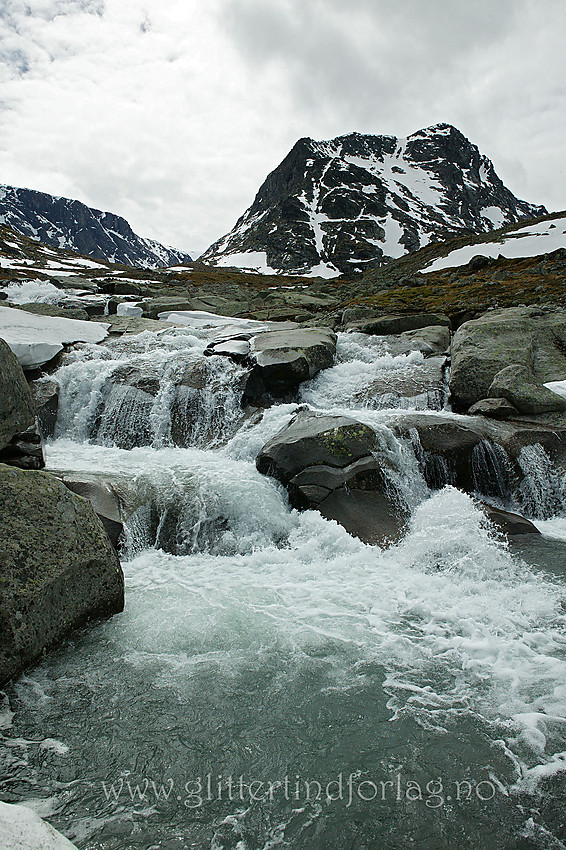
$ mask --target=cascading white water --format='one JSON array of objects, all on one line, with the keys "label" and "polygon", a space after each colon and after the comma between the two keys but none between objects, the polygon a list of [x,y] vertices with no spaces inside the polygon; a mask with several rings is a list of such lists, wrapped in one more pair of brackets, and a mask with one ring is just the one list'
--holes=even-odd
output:
[{"label": "cascading white water", "polygon": [[519,496],[522,508],[527,515],[539,519],[548,519],[564,511],[566,504],[566,474],[555,469],[550,458],[540,444],[525,446],[521,451],[518,462],[523,472],[524,476],[519,489]]},{"label": "cascading white water", "polygon": [[[566,769],[566,627],[564,580],[521,563],[494,532],[473,499],[439,478],[440,491],[430,492],[419,469],[418,445],[395,438],[382,412],[356,400],[366,383],[388,371],[422,371],[422,356],[396,358],[384,353],[383,340],[341,334],[338,364],[302,387],[300,402],[320,410],[353,415],[376,430],[396,491],[412,513],[406,536],[388,549],[366,545],[317,513],[290,510],[284,489],[255,470],[256,453],[297,414],[298,404],[275,405],[256,418],[244,418],[240,406],[243,370],[223,358],[203,358],[204,340],[183,329],[81,348],[57,373],[62,395],[57,437],[46,449],[49,469],[121,475],[140,501],[127,522],[124,561],[127,589],[125,613],[79,634],[11,688],[0,754],[6,768],[5,789],[36,804],[84,850],[196,846],[225,850],[344,848],[420,846],[433,850],[480,846],[499,850],[528,833],[532,848],[553,847],[552,818],[543,818],[524,795]],[[205,424],[184,431],[186,447],[174,446],[173,410],[187,366],[206,369],[206,381],[192,380]],[[120,447],[129,429],[121,421],[111,430],[124,380],[151,400],[139,408],[145,445]],[[403,790],[370,802],[357,791],[403,780]],[[309,797],[307,782],[333,783],[333,800]],[[281,783],[270,797],[252,799],[248,787],[253,782]],[[339,775],[355,777],[353,800],[338,796]],[[455,783],[470,782],[471,798],[453,802]],[[404,793],[408,780],[429,789],[419,801]],[[244,792],[228,796],[228,776],[243,777]],[[476,459],[480,477],[492,459],[487,450]],[[285,793],[285,777],[300,785],[296,798]],[[157,800],[151,782],[173,791]]]},{"label": "cascading white water", "polygon": [[117,445],[128,449],[141,445],[165,446],[170,445],[218,445],[235,431],[244,417],[240,404],[246,371],[222,357],[206,358],[203,353],[207,340],[182,331],[170,331],[158,333],[145,333],[116,341],[103,346],[83,346],[68,357],[69,361],[57,373],[60,390],[60,405],[56,434],[81,441],[88,440],[105,445]]}]

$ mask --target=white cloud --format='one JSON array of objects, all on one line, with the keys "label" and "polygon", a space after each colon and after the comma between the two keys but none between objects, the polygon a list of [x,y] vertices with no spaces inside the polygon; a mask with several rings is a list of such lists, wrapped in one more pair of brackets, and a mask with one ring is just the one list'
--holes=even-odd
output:
[{"label": "white cloud", "polygon": [[327,138],[351,131],[404,134],[441,120],[455,124],[492,158],[501,176],[518,195],[553,208],[566,207],[562,169],[563,85],[565,66],[561,41],[566,10],[562,0],[427,0],[400,0],[396,4],[376,0],[167,0],[5,0],[0,15],[1,98],[0,181],[70,196],[126,216],[137,232],[186,249],[202,250],[227,230],[250,202],[266,174],[276,166],[300,135]]}]

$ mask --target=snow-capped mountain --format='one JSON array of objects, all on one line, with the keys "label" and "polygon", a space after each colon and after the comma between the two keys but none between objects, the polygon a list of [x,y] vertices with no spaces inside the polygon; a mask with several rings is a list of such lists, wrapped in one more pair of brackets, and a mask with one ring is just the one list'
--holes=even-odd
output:
[{"label": "snow-capped mountain", "polygon": [[199,259],[210,264],[256,269],[261,272],[330,276],[379,265],[431,243],[467,233],[481,233],[545,213],[545,208],[519,200],[504,186],[489,160],[463,134],[449,124],[438,124],[403,138],[353,133],[320,143],[309,138],[300,139],[280,165],[266,178],[250,208],[240,217],[232,231],[212,245]]},{"label": "snow-capped mountain", "polygon": [[0,224],[6,224],[24,235],[56,248],[69,249],[94,258],[127,265],[154,268],[191,262],[189,254],[136,235],[126,220],[115,214],[94,209],[76,200],[59,197],[29,189],[0,185]]}]

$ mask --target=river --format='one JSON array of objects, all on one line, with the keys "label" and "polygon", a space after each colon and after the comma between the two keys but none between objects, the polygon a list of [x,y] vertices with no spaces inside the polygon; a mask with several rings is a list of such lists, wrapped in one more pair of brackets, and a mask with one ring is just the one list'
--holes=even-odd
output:
[{"label": "river", "polygon": [[[551,513],[535,498],[530,509],[544,536],[509,545],[491,529],[474,499],[451,486],[431,492],[423,480],[412,447],[397,440],[386,426],[396,409],[438,410],[446,404],[443,389],[413,390],[432,365],[418,353],[394,356],[382,338],[340,333],[337,364],[302,386],[299,402],[275,405],[263,414],[244,415],[240,406],[244,370],[222,357],[205,358],[206,332],[198,329],[173,329],[77,348],[56,374],[61,390],[57,432],[46,446],[47,470],[112,475],[138,499],[121,545],[127,600],[124,613],[82,629],[9,687],[0,708],[3,799],[26,802],[83,850],[179,850],[190,847],[217,850],[360,850],[417,847],[429,850],[565,847],[563,772],[566,768],[566,527],[553,478]],[[262,445],[290,421],[299,406],[354,415],[384,434],[398,459],[399,486],[412,516],[404,538],[387,549],[365,544],[314,511],[292,511],[283,487],[256,471],[255,458]],[[205,376],[198,390],[175,402],[174,383],[187,363],[198,364]],[[393,390],[368,397],[363,388],[395,377],[414,387],[408,396]],[[124,385],[119,370],[137,370],[142,379]],[[180,428],[186,447],[173,445]]]}]

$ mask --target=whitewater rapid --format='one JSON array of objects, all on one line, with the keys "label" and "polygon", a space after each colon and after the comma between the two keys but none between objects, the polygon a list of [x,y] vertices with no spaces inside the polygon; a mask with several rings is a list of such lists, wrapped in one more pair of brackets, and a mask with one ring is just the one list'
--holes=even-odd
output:
[{"label": "whitewater rapid", "polygon": [[[475,499],[449,485],[436,493],[427,488],[410,444],[397,439],[388,427],[387,392],[379,404],[362,394],[367,385],[402,372],[414,386],[430,366],[420,353],[393,356],[383,339],[340,334],[337,364],[303,386],[298,403],[278,405],[249,417],[241,413],[242,370],[222,358],[204,358],[205,333],[176,329],[100,345],[82,345],[55,375],[62,390],[56,437],[46,445],[47,468],[52,472],[106,473],[122,477],[141,498],[127,524],[122,556],[127,589],[125,613],[81,632],[13,685],[2,741],[4,764],[10,768],[5,788],[17,789],[82,848],[155,847],[173,838],[216,850],[287,847],[367,847],[353,833],[352,807],[338,810],[327,801],[212,799],[194,810],[187,806],[187,790],[165,802],[104,794],[102,784],[151,777],[183,787],[208,773],[274,779],[288,775],[333,780],[347,768],[362,782],[403,772],[419,783],[469,781],[494,796],[476,794],[475,808],[442,803],[442,827],[435,806],[404,804],[372,815],[373,842],[416,841],[427,847],[506,846],[485,835],[485,819],[510,836],[527,835],[536,847],[562,846],[517,802],[566,769],[566,614],[564,572],[528,565],[490,525]],[[256,471],[254,459],[262,445],[290,421],[300,405],[332,412],[349,412],[377,430],[400,470],[398,485],[412,514],[403,540],[385,549],[365,544],[315,512],[291,510],[283,487]],[[189,431],[190,446],[173,446],[171,424],[172,386],[187,361],[202,363],[208,377],[190,404],[197,404],[199,427]],[[124,365],[141,369],[157,381],[153,396],[141,402],[111,376]],[[438,409],[442,396],[416,392],[400,401],[402,409]],[[559,539],[566,522],[559,515],[538,518],[540,529]],[[358,798],[355,817],[367,816],[368,805]],[[61,750],[40,751],[46,740],[59,742]],[[136,432],[146,444],[128,447]]]}]

